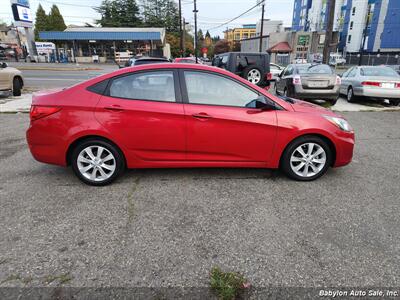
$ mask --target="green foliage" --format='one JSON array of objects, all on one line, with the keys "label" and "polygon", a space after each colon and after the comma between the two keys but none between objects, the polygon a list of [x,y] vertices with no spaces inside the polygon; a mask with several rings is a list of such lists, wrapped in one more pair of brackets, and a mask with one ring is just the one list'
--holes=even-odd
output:
[{"label": "green foliage", "polygon": [[36,12],[35,26],[34,31],[35,36],[35,40],[39,40],[39,32],[42,31],[47,31],[49,26],[48,23],[48,17],[40,3]]},{"label": "green foliage", "polygon": [[103,27],[141,27],[142,23],[139,12],[139,8],[135,0],[103,0],[100,6],[94,9],[101,15],[101,20],[96,20],[96,23],[101,25]]},{"label": "green foliage", "polygon": [[218,54],[228,52],[230,51],[230,45],[228,41],[226,40],[221,40],[217,41],[214,47],[214,54]]},{"label": "green foliage", "polygon": [[53,31],[64,31],[66,28],[66,26],[63,18],[57,6],[55,5],[53,5],[47,18],[47,24],[48,26],[46,30]]},{"label": "green foliage", "polygon": [[226,300],[232,300],[237,298],[240,294],[246,287],[247,283],[246,279],[240,274],[236,272],[225,272],[221,271],[218,267],[214,267],[211,272],[210,277],[210,281],[211,289],[215,292],[219,299]]},{"label": "green foliage", "polygon": [[142,0],[143,4],[143,9],[144,23],[146,27],[165,27],[167,32],[179,32],[179,16],[177,4],[172,0]]}]

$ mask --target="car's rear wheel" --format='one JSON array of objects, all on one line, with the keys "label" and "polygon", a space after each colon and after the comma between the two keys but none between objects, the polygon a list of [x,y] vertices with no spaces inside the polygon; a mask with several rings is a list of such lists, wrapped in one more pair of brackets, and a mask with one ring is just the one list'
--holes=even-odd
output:
[{"label": "car's rear wheel", "polygon": [[243,72],[243,77],[249,81],[250,82],[256,85],[261,85],[263,81],[262,74],[261,70],[258,68],[254,66],[248,66]]},{"label": "car's rear wheel", "polygon": [[21,96],[22,84],[20,79],[16,77],[16,78],[13,79],[13,88],[12,93],[13,91],[13,96]]},{"label": "car's rear wheel", "polygon": [[328,144],[321,138],[314,136],[304,136],[293,141],[284,151],[281,162],[281,167],[285,174],[291,178],[301,181],[312,181],[322,176],[326,172],[330,165],[332,160],[332,152]]},{"label": "car's rear wheel", "polygon": [[347,96],[346,98],[349,103],[355,102],[356,98],[354,94],[354,91],[352,87],[349,87],[347,91]]},{"label": "car's rear wheel", "polygon": [[71,157],[71,162],[74,172],[80,180],[87,184],[97,186],[107,185],[116,179],[123,171],[125,167],[125,163],[123,155],[117,147],[110,143],[99,139],[89,139],[91,140],[86,140],[79,144],[73,151]]}]

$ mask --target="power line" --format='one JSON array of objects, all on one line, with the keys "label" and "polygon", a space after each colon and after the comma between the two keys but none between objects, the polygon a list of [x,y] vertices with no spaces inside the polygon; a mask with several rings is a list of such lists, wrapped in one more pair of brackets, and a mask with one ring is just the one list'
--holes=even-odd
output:
[{"label": "power line", "polygon": [[264,4],[265,0],[263,0],[261,1],[244,12],[242,13],[238,16],[218,26],[213,27],[208,29],[210,32],[210,30],[214,30],[219,28],[232,22],[238,19],[246,14],[258,6],[262,4]]}]

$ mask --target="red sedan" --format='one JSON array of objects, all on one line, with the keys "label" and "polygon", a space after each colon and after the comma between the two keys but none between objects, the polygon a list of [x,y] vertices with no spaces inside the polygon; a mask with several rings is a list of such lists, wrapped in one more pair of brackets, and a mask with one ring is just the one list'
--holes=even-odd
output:
[{"label": "red sedan", "polygon": [[83,182],[93,185],[104,185],[113,181],[127,168],[233,167],[280,168],[291,178],[304,181],[316,179],[325,173],[330,166],[337,167],[350,163],[353,154],[354,132],[346,120],[329,110],[295,99],[275,97],[264,90],[233,74],[222,69],[194,64],[158,64],[126,68],[90,80],[66,89],[34,94],[30,115],[31,121],[26,137],[32,154],[37,161],[64,166],[71,165],[75,173]]}]

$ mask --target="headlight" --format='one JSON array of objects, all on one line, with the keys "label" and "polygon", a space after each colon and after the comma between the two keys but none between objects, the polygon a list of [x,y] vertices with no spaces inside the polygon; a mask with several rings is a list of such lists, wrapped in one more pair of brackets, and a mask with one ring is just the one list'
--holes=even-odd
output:
[{"label": "headlight", "polygon": [[345,119],[337,117],[328,116],[324,116],[326,119],[338,127],[342,130],[348,132],[354,131],[353,130],[349,124]]}]

